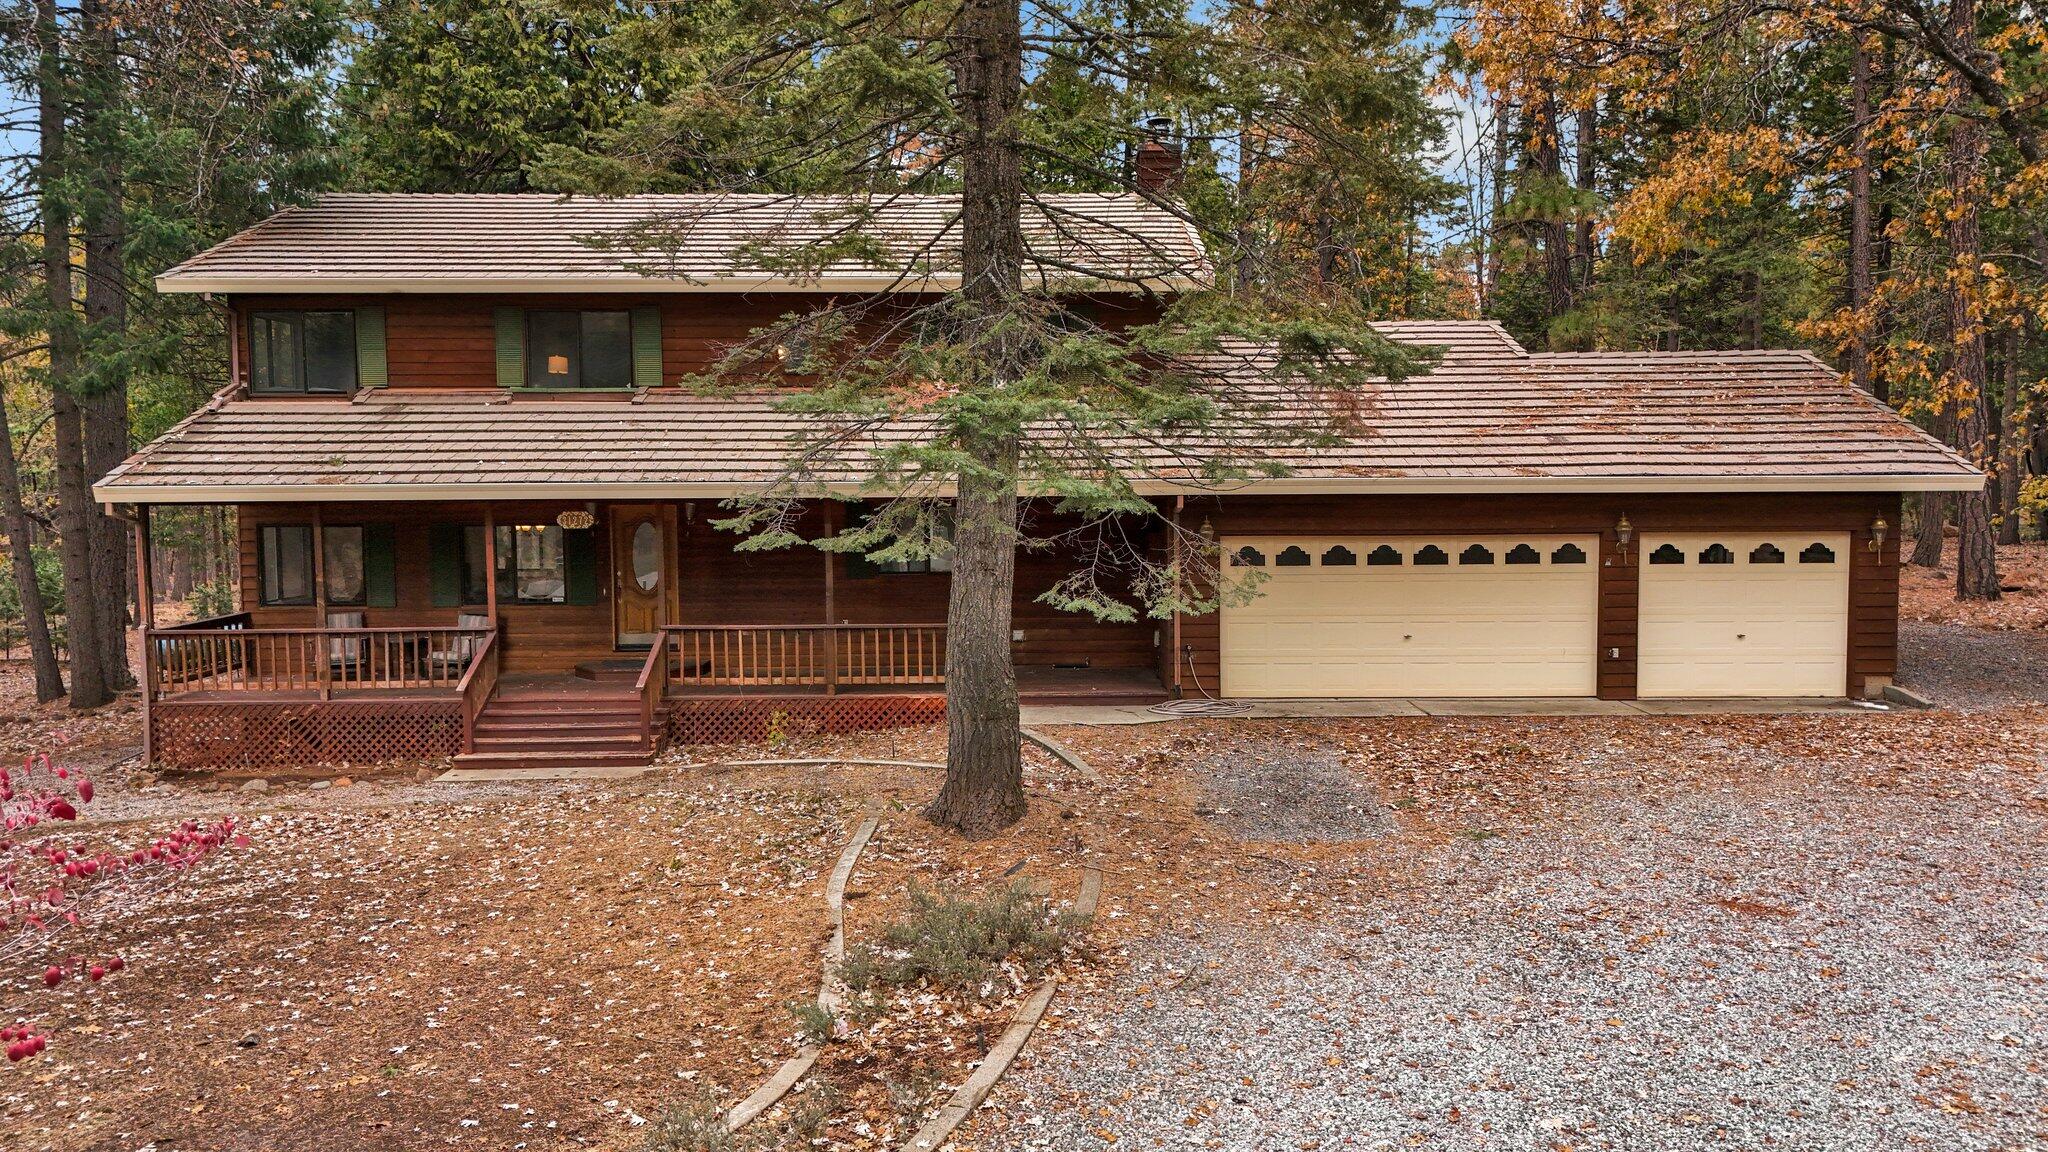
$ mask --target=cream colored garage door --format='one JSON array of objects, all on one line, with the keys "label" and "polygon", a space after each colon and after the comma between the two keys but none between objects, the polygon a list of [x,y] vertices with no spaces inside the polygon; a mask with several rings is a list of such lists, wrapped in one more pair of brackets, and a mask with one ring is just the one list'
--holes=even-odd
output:
[{"label": "cream colored garage door", "polygon": [[1256,600],[1222,609],[1222,694],[1237,697],[1542,696],[1592,695],[1596,689],[1597,541],[1591,537],[1316,537],[1226,538],[1223,549],[1238,573],[1252,567],[1267,575]]},{"label": "cream colored garage door", "polygon": [[1846,534],[1722,534],[1648,535],[1641,539],[1638,692],[1643,697],[1739,696],[1841,696],[1846,692],[1850,541]]}]

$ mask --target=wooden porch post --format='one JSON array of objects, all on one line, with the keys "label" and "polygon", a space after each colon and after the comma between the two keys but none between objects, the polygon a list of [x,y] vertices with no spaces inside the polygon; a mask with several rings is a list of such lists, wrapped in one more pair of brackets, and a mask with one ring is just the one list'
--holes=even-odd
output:
[{"label": "wooden porch post", "polygon": [[499,625],[497,582],[498,565],[497,560],[494,510],[487,506],[485,514],[486,606],[491,628],[495,633]]},{"label": "wooden porch post", "polygon": [[141,719],[143,739],[142,763],[146,770],[153,762],[153,730],[152,717],[153,701],[157,691],[157,662],[152,633],[156,626],[153,591],[153,569],[151,561],[151,530],[149,505],[139,505],[136,510],[134,529],[138,607],[137,613],[142,635],[143,683],[141,697]]},{"label": "wooden porch post", "polygon": [[331,699],[332,684],[331,651],[327,632],[327,598],[325,578],[324,519],[324,506],[315,504],[313,512],[312,539],[314,583],[317,633],[316,660],[318,666],[320,698],[324,701]]}]

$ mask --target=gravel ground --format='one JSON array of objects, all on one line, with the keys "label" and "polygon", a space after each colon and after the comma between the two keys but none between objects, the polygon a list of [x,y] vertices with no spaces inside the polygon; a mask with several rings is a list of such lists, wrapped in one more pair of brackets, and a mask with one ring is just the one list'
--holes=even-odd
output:
[{"label": "gravel ground", "polygon": [[1669,783],[1623,772],[1484,838],[1412,837],[1311,876],[1324,898],[1313,913],[1222,932],[1156,936],[1135,943],[1108,982],[1061,997],[1058,1022],[998,1091],[999,1111],[975,1146],[1006,1149],[1229,1148],[2019,1149],[2048,1147],[2048,876],[2039,863],[2048,828],[2039,763],[1954,770],[1935,780],[1885,782],[1849,769],[1791,773],[1769,769]]},{"label": "gravel ground", "polygon": [[1299,843],[1358,841],[1377,837],[1389,831],[1387,812],[1373,786],[1350,771],[1344,751],[1316,741],[1277,741],[1245,733],[1233,739],[1205,739],[1190,749],[1181,766],[1197,781],[1208,802],[1195,810],[1240,840],[1281,840]]},{"label": "gravel ground", "polygon": [[1967,710],[2048,703],[2048,634],[2034,631],[1958,627],[1902,621],[1900,627],[1900,683],[1944,706]]}]

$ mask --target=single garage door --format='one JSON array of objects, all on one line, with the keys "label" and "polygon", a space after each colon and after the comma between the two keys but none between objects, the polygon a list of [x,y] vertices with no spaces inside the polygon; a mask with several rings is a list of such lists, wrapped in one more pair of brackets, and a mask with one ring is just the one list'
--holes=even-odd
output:
[{"label": "single garage door", "polygon": [[1839,533],[1718,534],[1647,535],[1641,539],[1638,692],[1644,697],[1769,696],[1841,696],[1846,692],[1849,591],[1849,536]]},{"label": "single garage door", "polygon": [[1254,567],[1266,575],[1256,600],[1223,608],[1221,618],[1222,694],[1237,697],[1534,696],[1590,696],[1596,691],[1597,541],[1589,537],[1473,536],[1379,538],[1233,537],[1223,541],[1225,555],[1236,571]]}]

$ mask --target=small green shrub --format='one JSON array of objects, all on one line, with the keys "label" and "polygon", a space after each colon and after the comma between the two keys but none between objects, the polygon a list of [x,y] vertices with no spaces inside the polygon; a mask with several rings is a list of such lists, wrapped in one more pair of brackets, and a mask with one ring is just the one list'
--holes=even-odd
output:
[{"label": "small green shrub", "polygon": [[800,1034],[807,1043],[822,1044],[830,1039],[836,1024],[835,1016],[813,1000],[803,1000],[792,1003],[790,1007],[799,1027]]},{"label": "small green shrub", "polygon": [[725,1110],[708,1090],[701,1090],[655,1119],[646,1132],[644,1146],[646,1152],[741,1152],[746,1147],[725,1126]]},{"label": "small green shrub", "polygon": [[193,612],[195,619],[205,619],[224,615],[234,611],[234,587],[229,583],[222,580],[195,584],[186,597],[186,602]]},{"label": "small green shrub", "polygon": [[1076,925],[1022,881],[974,894],[929,891],[913,883],[908,894],[913,908],[908,916],[883,928],[879,943],[860,943],[849,949],[840,977],[856,993],[869,993],[880,987],[903,987],[924,983],[950,990],[974,990],[1004,961],[1009,959],[1033,974],[1052,964],[1064,951]]}]

